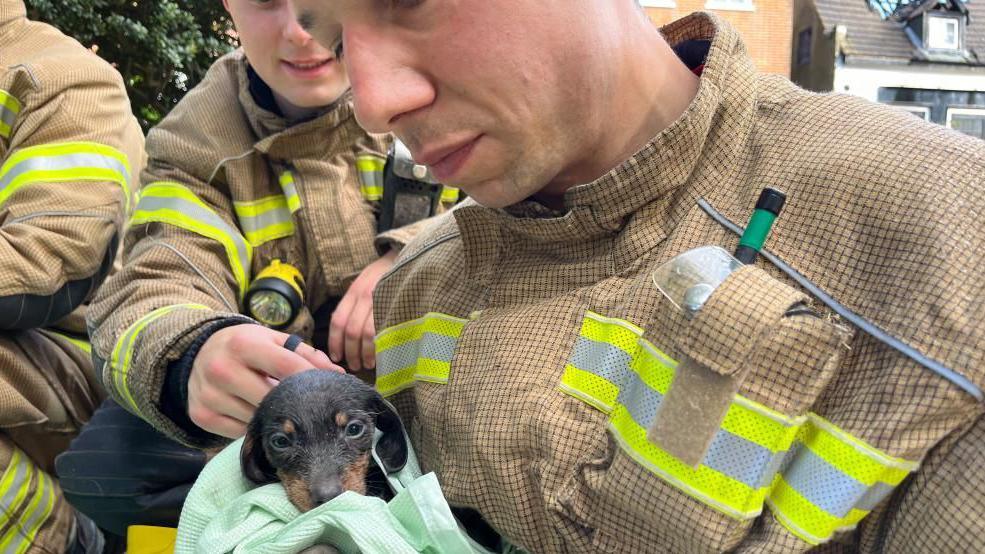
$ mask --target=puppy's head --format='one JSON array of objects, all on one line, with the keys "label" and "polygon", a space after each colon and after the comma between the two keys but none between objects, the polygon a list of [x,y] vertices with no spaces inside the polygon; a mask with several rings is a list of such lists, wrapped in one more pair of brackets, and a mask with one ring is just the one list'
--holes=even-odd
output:
[{"label": "puppy's head", "polygon": [[264,398],[249,424],[241,452],[242,471],[252,482],[263,484],[279,480],[283,483],[292,502],[303,512],[329,501],[347,489],[364,494],[374,431],[378,428],[383,434],[376,448],[387,472],[398,471],[407,461],[407,448],[400,419],[394,410],[373,388],[354,376],[321,370],[310,370],[285,379]]}]

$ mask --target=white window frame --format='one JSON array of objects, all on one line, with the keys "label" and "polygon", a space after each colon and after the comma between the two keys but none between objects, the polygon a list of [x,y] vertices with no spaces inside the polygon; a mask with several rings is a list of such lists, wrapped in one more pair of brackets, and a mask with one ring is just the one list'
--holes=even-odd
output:
[{"label": "white window frame", "polygon": [[756,10],[752,0],[707,0],[704,6],[705,9],[724,11],[739,11],[752,12]]},{"label": "white window frame", "polygon": [[918,117],[922,117],[915,112],[920,112],[920,113],[925,121],[931,121],[930,116],[930,107],[925,105],[901,103],[891,103],[892,106],[899,108]]},{"label": "white window frame", "polygon": [[[964,31],[961,18],[957,17],[943,16],[938,16],[931,13],[926,13],[925,41],[925,45],[929,50],[946,51],[960,51],[962,48]],[[949,46],[936,46],[931,44],[931,22],[934,20],[941,20],[949,23],[953,23],[955,27],[955,42],[953,47]]]},{"label": "white window frame", "polygon": [[960,108],[948,107],[946,113],[945,127],[951,128],[952,115],[980,115],[985,117],[985,107],[968,107]]},{"label": "white window frame", "polygon": [[639,0],[639,5],[645,7],[668,8],[676,8],[677,6],[675,0]]}]

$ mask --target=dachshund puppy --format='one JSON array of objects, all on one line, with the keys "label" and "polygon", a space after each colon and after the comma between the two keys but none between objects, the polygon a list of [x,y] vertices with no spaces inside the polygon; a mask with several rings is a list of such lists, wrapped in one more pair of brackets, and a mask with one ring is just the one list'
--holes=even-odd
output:
[{"label": "dachshund puppy", "polygon": [[408,451],[400,419],[392,407],[370,386],[355,376],[322,370],[309,370],[284,379],[262,401],[249,424],[241,451],[241,464],[244,476],[258,484],[282,481],[292,503],[304,513],[332,499],[348,489],[364,495],[374,432],[377,428],[383,433],[377,445],[377,452],[388,473],[401,470],[407,461]]}]

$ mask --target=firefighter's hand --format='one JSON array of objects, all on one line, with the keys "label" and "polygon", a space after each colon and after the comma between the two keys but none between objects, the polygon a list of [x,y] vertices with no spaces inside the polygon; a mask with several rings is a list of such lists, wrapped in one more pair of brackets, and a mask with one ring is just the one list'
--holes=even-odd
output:
[{"label": "firefighter's hand", "polygon": [[188,383],[188,414],[193,423],[209,432],[229,438],[237,438],[245,434],[246,426],[260,402],[278,381],[299,372],[314,368],[344,371],[329,360],[325,353],[307,344],[301,344],[293,351],[286,349],[284,344],[289,335],[258,325],[245,324],[227,327],[216,332],[205,342],[194,360]]},{"label": "firefighter's hand", "polygon": [[367,266],[363,270],[350,286],[331,317],[329,332],[329,354],[332,360],[339,364],[344,359],[350,371],[374,368],[376,363],[374,342],[375,328],[373,317],[373,292],[380,279],[393,265],[397,255],[397,251],[391,250],[382,257]]}]

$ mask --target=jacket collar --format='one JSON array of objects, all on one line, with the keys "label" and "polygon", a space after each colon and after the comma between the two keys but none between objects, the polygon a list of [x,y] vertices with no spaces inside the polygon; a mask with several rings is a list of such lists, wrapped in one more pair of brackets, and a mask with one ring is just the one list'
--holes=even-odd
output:
[{"label": "jacket collar", "polygon": [[26,17],[26,7],[22,0],[0,0],[0,29],[15,21]]},{"label": "jacket collar", "polygon": [[706,149],[727,143],[739,146],[748,135],[755,104],[754,82],[756,71],[737,32],[714,14],[696,13],[663,27],[661,32],[672,46],[691,40],[711,40],[697,94],[688,108],[677,121],[654,137],[636,154],[594,182],[572,188],[565,195],[566,213],[553,212],[532,201],[525,201],[501,210],[494,210],[477,206],[455,211],[466,242],[470,240],[467,229],[477,226],[461,223],[473,213],[484,210],[496,213],[485,215],[511,231],[512,235],[527,238],[535,242],[552,243],[581,240],[620,232],[632,215],[643,207],[681,190],[696,199],[705,194],[708,185],[689,185],[690,177]]}]

